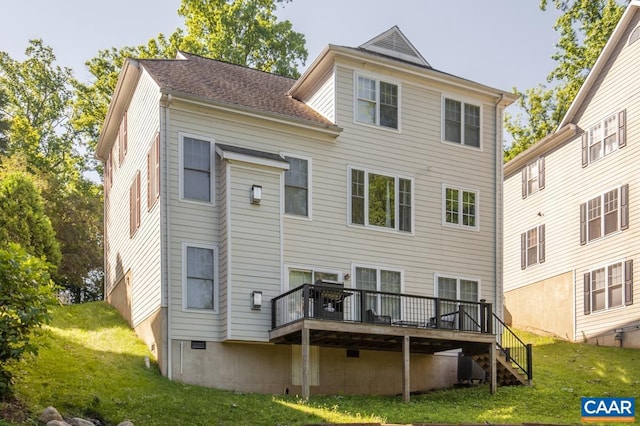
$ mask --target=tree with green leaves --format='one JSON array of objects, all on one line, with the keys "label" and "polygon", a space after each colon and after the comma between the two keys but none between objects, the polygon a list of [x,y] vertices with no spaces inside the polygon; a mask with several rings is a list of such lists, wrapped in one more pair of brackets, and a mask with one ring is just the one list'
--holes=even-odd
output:
[{"label": "tree with green leaves", "polygon": [[161,33],[145,45],[134,47],[113,48],[99,51],[98,56],[86,62],[89,70],[95,78],[92,84],[78,86],[78,97],[74,106],[74,128],[83,132],[93,150],[97,142],[102,124],[122,66],[127,57],[174,59],[179,50],[294,78],[299,76],[298,65],[305,63],[308,55],[303,34],[293,31],[290,21],[278,21],[275,12],[278,6],[291,0],[183,0],[177,14],[185,18],[185,31],[178,29],[168,37]]},{"label": "tree with green leaves", "polygon": [[[552,58],[557,62],[557,66],[547,77],[550,88],[543,85],[521,92],[514,88],[514,93],[521,95],[517,104],[523,112],[515,116],[505,115],[505,128],[513,137],[514,141],[511,147],[506,147],[504,157],[506,162],[555,130],[565,115],[568,109],[621,17],[625,8],[615,0],[553,0],[553,6],[563,14],[555,21],[554,28],[561,35]],[[540,7],[544,12],[548,7],[548,0],[540,0]]]},{"label": "tree with green leaves", "polygon": [[37,346],[30,342],[33,335],[39,331],[41,325],[49,320],[48,306],[55,301],[53,284],[49,277],[49,266],[47,262],[31,254],[18,244],[11,243],[0,246],[0,400],[11,393],[11,365],[22,358],[26,354],[37,354]]}]

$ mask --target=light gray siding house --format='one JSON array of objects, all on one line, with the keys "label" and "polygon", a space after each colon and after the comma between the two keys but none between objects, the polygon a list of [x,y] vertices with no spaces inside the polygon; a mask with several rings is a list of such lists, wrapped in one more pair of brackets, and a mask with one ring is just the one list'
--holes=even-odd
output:
[{"label": "light gray siding house", "polygon": [[328,45],[298,81],[186,53],[173,60],[126,60],[103,127],[97,151],[105,166],[105,298],[122,312],[157,357],[162,373],[174,380],[233,390],[263,392],[394,394],[454,385],[459,353],[476,357],[491,372],[492,389],[513,375],[496,364],[503,343],[497,320],[502,315],[502,111],[515,100],[511,94],[433,69],[396,27],[356,48]]},{"label": "light gray siding house", "polygon": [[514,326],[531,328],[551,333],[571,341],[588,341],[599,344],[633,347],[640,347],[640,304],[634,302],[640,287],[634,280],[640,265],[640,182],[638,178],[638,164],[640,156],[640,1],[631,2],[556,132],[543,139],[505,165],[505,225],[504,232],[505,308]]}]

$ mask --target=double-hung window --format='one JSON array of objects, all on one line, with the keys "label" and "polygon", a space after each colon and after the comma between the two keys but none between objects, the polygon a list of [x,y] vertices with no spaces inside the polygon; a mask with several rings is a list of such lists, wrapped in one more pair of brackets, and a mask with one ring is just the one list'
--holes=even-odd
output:
[{"label": "double-hung window", "polygon": [[449,226],[458,226],[469,229],[478,229],[479,218],[478,217],[478,208],[479,196],[477,191],[450,186],[445,184],[443,187],[443,224]]},{"label": "double-hung window", "polygon": [[355,286],[357,289],[388,293],[391,294],[371,294],[365,293],[365,304],[366,310],[370,310],[375,315],[391,316],[393,320],[401,317],[401,310],[400,295],[402,287],[402,272],[395,270],[367,267],[355,267]]},{"label": "double-hung window", "polygon": [[216,293],[217,249],[213,246],[207,246],[195,244],[183,244],[183,256],[184,308],[189,309],[210,310],[214,310],[216,301],[215,299]]},{"label": "double-hung window", "polygon": [[181,134],[182,146],[182,198],[185,199],[211,203],[213,202],[213,143],[210,141],[187,136]]},{"label": "double-hung window", "polygon": [[585,167],[589,164],[604,157],[625,146],[626,146],[626,133],[625,129],[626,121],[626,109],[614,114],[595,124],[585,131],[582,136],[582,166]]},{"label": "double-hung window", "polygon": [[593,269],[584,274],[583,280],[584,290],[583,294],[584,300],[584,313],[585,315],[595,312],[632,304],[633,302],[633,260],[628,260],[624,262],[617,262]]},{"label": "double-hung window", "polygon": [[356,120],[360,122],[394,129],[398,129],[399,92],[397,84],[387,82],[362,76],[357,76],[356,110]]},{"label": "double-hung window", "polygon": [[293,289],[305,284],[313,284],[320,280],[334,281],[338,281],[339,277],[339,274],[334,272],[329,272],[318,270],[299,268],[290,268],[288,277],[289,283],[289,289]]},{"label": "double-hung window", "polygon": [[545,226],[544,224],[531,229],[521,234],[521,270],[531,266],[545,261]]},{"label": "double-hung window", "polygon": [[522,197],[523,199],[545,188],[545,157],[541,157],[526,165],[522,170]]},{"label": "double-hung window", "polygon": [[481,145],[481,110],[480,106],[445,97],[443,100],[443,140],[447,142],[452,142],[467,146],[479,148]]},{"label": "double-hung window", "polygon": [[371,171],[364,169],[350,168],[350,223],[360,225],[392,229],[405,232],[411,232],[413,215],[412,200],[412,190],[413,186],[412,179]]},{"label": "double-hung window", "polygon": [[582,245],[618,231],[627,229],[629,224],[628,205],[628,197],[629,185],[627,184],[608,191],[581,204],[580,209],[580,236]]},{"label": "double-hung window", "polygon": [[285,213],[287,214],[306,217],[310,217],[310,178],[311,164],[310,159],[301,158],[290,156],[284,156],[290,165],[289,170],[285,171]]},{"label": "double-hung window", "polygon": [[460,321],[460,312],[463,311],[462,322],[464,330],[476,330],[480,327],[478,305],[474,303],[472,304],[466,304],[463,302],[478,302],[479,298],[479,281],[474,279],[436,275],[437,287],[437,297],[440,299],[450,299],[440,302],[440,307],[441,325],[445,328],[456,328]]}]

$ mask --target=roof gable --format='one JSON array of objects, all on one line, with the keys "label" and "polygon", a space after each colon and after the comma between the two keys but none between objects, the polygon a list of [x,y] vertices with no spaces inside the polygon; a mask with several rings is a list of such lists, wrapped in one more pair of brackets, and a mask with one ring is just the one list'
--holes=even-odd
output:
[{"label": "roof gable", "polygon": [[427,67],[431,67],[430,65],[400,30],[397,25],[359,46],[359,48],[373,52],[379,53],[385,55]]}]

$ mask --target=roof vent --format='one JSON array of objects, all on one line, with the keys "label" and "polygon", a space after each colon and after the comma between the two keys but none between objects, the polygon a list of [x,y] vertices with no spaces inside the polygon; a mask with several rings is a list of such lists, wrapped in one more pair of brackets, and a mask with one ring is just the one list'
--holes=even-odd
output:
[{"label": "roof vent", "polygon": [[429,64],[418,51],[404,35],[396,25],[390,29],[363,44],[359,47],[363,49],[393,57],[420,65],[431,68]]},{"label": "roof vent", "polygon": [[628,44],[629,45],[640,39],[640,25],[634,29],[629,37]]}]

